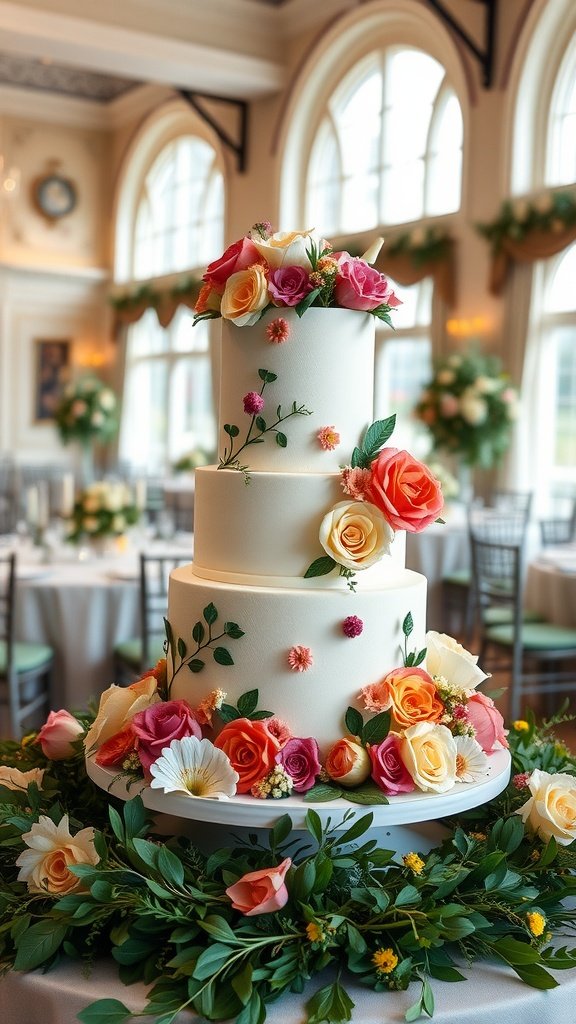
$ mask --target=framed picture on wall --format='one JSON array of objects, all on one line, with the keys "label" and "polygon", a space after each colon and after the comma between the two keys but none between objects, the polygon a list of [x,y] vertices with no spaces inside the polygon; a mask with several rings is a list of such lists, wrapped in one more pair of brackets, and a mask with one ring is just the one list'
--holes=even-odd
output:
[{"label": "framed picture on wall", "polygon": [[35,367],[33,403],[34,419],[36,423],[48,422],[53,420],[55,411],[63,389],[68,382],[70,375],[71,343],[70,339],[35,339]]}]

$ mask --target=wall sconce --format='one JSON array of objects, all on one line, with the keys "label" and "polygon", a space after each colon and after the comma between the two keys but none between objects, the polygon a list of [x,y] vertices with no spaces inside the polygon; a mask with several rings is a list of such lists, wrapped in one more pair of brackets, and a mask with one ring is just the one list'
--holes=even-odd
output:
[{"label": "wall sconce", "polygon": [[489,318],[484,316],[478,316],[471,318],[451,319],[446,322],[446,327],[447,333],[453,337],[464,339],[478,338],[489,333],[491,326],[491,322]]},{"label": "wall sconce", "polygon": [[19,192],[21,175],[20,169],[14,166],[8,168],[4,157],[0,154],[0,198],[9,200],[16,198]]}]

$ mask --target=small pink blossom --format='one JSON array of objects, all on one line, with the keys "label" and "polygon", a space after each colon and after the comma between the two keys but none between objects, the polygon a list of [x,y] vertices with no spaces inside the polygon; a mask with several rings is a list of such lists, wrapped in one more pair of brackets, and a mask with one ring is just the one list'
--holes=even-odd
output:
[{"label": "small pink blossom", "polygon": [[264,723],[268,731],[277,741],[282,748],[291,739],[292,735],[291,731],[286,722],[285,722],[277,716],[274,716],[265,720]]},{"label": "small pink blossom", "polygon": [[258,392],[251,391],[245,395],[243,401],[244,411],[250,415],[256,415],[260,413],[264,407],[265,402],[262,396]]},{"label": "small pink blossom", "polygon": [[331,426],[326,426],[321,428],[317,435],[321,447],[325,450],[334,450],[340,443],[340,435],[332,424]]},{"label": "small pink blossom", "polygon": [[310,648],[300,645],[296,645],[291,648],[288,655],[288,664],[293,671],[303,672],[310,668],[313,663],[313,657]]},{"label": "small pink blossom", "polygon": [[358,636],[362,633],[364,626],[363,622],[357,615],[352,615],[345,618],[342,624],[342,629],[345,636],[349,638],[354,638]]},{"label": "small pink blossom", "polygon": [[453,720],[457,722],[468,722],[468,716],[465,705],[460,704],[455,706],[452,715]]},{"label": "small pink blossom", "polygon": [[392,705],[392,696],[388,685],[385,679],[373,684],[369,684],[362,688],[359,698],[363,701],[365,710],[375,714],[389,709]]},{"label": "small pink blossom", "polygon": [[341,478],[341,484],[345,493],[355,500],[368,500],[368,490],[371,480],[371,470],[347,466],[342,469]]},{"label": "small pink blossom", "polygon": [[517,774],[513,776],[512,782],[514,786],[517,790],[522,790],[528,787],[531,774],[530,772],[523,772]]},{"label": "small pink blossom", "polygon": [[284,317],[277,317],[268,324],[266,328],[266,335],[269,341],[275,343],[280,344],[287,340],[290,334],[290,327],[287,321]]}]

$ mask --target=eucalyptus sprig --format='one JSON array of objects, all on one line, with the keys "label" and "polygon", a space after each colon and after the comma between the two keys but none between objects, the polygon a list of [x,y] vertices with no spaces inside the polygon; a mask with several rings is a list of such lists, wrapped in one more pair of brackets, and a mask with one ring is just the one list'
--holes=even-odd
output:
[{"label": "eucalyptus sprig", "polygon": [[169,699],[172,685],[177,674],[185,667],[195,674],[201,671],[205,665],[205,661],[197,656],[201,651],[210,649],[214,660],[218,665],[225,667],[233,665],[234,661],[228,649],[220,645],[214,646],[220,640],[225,637],[231,640],[239,639],[246,634],[235,622],[226,621],[220,633],[213,635],[212,628],[218,620],[218,611],[211,601],[203,610],[202,616],[204,621],[198,620],[192,628],[192,638],[196,645],[190,653],[186,642],[182,637],[176,637],[169,621],[164,617],[166,641],[171,657],[172,673],[171,678],[167,686],[167,698]]}]

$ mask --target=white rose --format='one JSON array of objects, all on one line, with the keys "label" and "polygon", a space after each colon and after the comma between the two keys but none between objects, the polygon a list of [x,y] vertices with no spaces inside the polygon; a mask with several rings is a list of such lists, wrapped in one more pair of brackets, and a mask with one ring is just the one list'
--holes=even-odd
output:
[{"label": "white rose", "polygon": [[83,503],[83,507],[85,512],[90,513],[98,512],[101,507],[101,501],[99,496],[95,494],[87,494],[84,498]]},{"label": "white rose", "polygon": [[400,755],[416,786],[426,792],[445,793],[454,786],[456,779],[456,770],[457,748],[453,735],[446,726],[425,722],[420,722],[405,730],[400,740]]},{"label": "white rose", "polygon": [[471,388],[464,390],[460,399],[460,412],[464,420],[472,426],[478,426],[486,420],[488,412],[488,407],[486,401],[482,398]]},{"label": "white rose", "polygon": [[268,263],[270,267],[275,269],[284,266],[298,266],[310,271],[311,265],[307,253],[312,241],[319,247],[320,240],[313,230],[298,232],[278,232],[272,235],[267,240],[253,239],[253,243]]},{"label": "white rose", "polygon": [[91,424],[96,427],[100,427],[104,422],[104,416],[102,412],[97,410],[92,413],[91,418]]},{"label": "white rose", "polygon": [[431,676],[444,678],[452,685],[459,689],[474,689],[488,676],[477,666],[478,658],[469,652],[451,636],[434,631],[429,631],[426,635],[426,669]]},{"label": "white rose", "polygon": [[552,774],[537,769],[532,772],[529,781],[529,786],[532,796],[516,813],[520,814],[524,823],[545,841],[554,836],[557,843],[563,846],[569,846],[576,838],[576,777],[564,773]]},{"label": "white rose", "polygon": [[123,533],[126,528],[126,521],[125,516],[120,514],[116,514],[113,518],[112,523],[112,528],[115,533]]},{"label": "white rose", "polygon": [[320,528],[319,538],[323,548],[338,564],[353,570],[366,569],[381,559],[384,555],[389,553],[390,545],[394,535],[391,528],[378,508],[373,504],[366,502],[340,502],[323,519]]},{"label": "white rose", "polygon": [[455,378],[455,374],[453,370],[449,369],[442,369],[437,373],[436,378],[437,383],[444,386],[448,386],[454,382]]},{"label": "white rose", "polygon": [[114,393],[109,389],[104,389],[101,393],[99,397],[99,403],[102,408],[106,411],[112,411],[115,407],[116,403],[116,399]]},{"label": "white rose", "polygon": [[84,519],[83,526],[84,530],[88,533],[96,533],[100,526],[100,522],[98,518],[91,516],[89,516]]},{"label": "white rose", "polygon": [[485,376],[481,376],[476,379],[475,387],[478,392],[482,394],[492,394],[501,387],[501,383],[498,379]]}]

